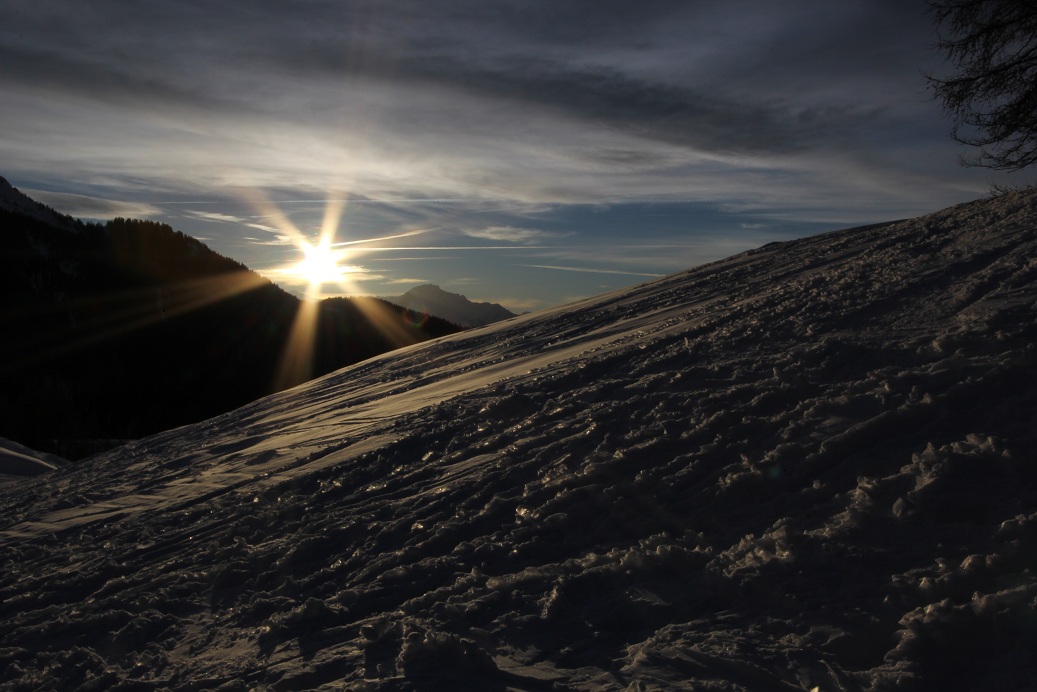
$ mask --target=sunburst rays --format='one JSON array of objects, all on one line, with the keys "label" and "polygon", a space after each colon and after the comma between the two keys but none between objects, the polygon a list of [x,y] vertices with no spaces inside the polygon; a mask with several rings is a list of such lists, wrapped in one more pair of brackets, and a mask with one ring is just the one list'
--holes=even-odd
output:
[{"label": "sunburst rays", "polygon": [[[351,259],[364,253],[384,249],[368,245],[423,234],[433,229],[414,229],[375,238],[339,240],[340,224],[346,210],[346,201],[339,199],[326,201],[318,240],[312,243],[276,204],[253,190],[250,200],[299,251],[296,262],[271,270],[275,274],[306,285],[305,291],[284,346],[281,358],[272,383],[276,391],[305,382],[314,375],[313,366],[321,313],[320,299],[324,296],[323,288],[330,285],[336,289],[335,295],[358,295],[355,279],[364,272],[363,267],[347,264]],[[366,319],[383,334],[391,347],[396,348],[416,343],[420,336],[405,324],[401,316],[382,301],[370,298],[354,297],[352,301]]]}]

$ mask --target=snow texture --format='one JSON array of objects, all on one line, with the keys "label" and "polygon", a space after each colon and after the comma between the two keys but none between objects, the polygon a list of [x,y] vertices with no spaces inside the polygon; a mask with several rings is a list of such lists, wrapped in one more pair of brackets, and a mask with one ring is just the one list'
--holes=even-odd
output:
[{"label": "snow texture", "polygon": [[57,455],[38,452],[22,445],[0,437],[0,483],[10,482],[21,478],[34,476],[53,470],[68,462]]},{"label": "snow texture", "polygon": [[0,490],[0,685],[5,689],[714,690],[1027,689],[1037,675],[1037,194],[1023,191],[909,220],[772,245],[635,288],[445,338],[366,361],[214,419],[158,435]]}]

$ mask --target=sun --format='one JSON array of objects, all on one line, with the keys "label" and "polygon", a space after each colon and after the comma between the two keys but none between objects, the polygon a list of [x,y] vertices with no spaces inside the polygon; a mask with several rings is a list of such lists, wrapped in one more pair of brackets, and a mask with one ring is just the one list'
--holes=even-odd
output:
[{"label": "sun", "polygon": [[326,236],[314,245],[301,238],[296,238],[295,243],[302,256],[300,260],[279,270],[278,273],[288,276],[295,282],[303,282],[307,284],[306,297],[310,299],[320,296],[322,292],[322,286],[329,285],[337,286],[339,290],[346,290],[351,284],[350,277],[355,275],[359,268],[344,263],[350,256],[350,252],[336,248],[339,244],[334,244]]},{"label": "sun", "polygon": [[341,284],[349,270],[339,264],[345,257],[345,253],[333,249],[329,241],[323,239],[316,245],[312,245],[304,241],[300,243],[304,258],[294,266],[292,273],[305,280],[313,287],[331,283]]},{"label": "sun", "polygon": [[[248,190],[248,197],[262,218],[266,218],[279,236],[279,240],[293,256],[289,263],[266,270],[300,299],[271,383],[272,391],[280,391],[306,381],[314,375],[316,350],[325,298],[358,295],[357,282],[382,278],[360,264],[349,264],[373,250],[371,244],[422,234],[434,229],[413,229],[373,238],[337,240],[344,209],[345,199],[333,199],[327,202],[317,242],[310,241],[285,212],[258,190]],[[361,319],[375,327],[394,348],[416,343],[415,331],[402,322],[398,313],[381,300],[361,298],[353,299],[353,306],[364,315]],[[329,293],[324,293],[327,286],[333,287]]]}]

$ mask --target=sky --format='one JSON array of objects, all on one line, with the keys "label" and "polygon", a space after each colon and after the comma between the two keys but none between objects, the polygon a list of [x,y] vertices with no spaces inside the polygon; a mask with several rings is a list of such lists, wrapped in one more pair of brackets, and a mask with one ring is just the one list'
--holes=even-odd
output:
[{"label": "sky", "polygon": [[[950,122],[926,89],[924,73],[946,71],[924,0],[769,1],[597,0],[165,0],[160,3],[127,3],[122,0],[11,0],[4,4],[0,51],[0,174],[25,193],[65,213],[85,219],[147,218],[168,223],[300,295],[398,295],[424,282],[520,312],[554,306],[666,275],[770,242],[852,226],[909,217],[985,196],[993,183],[1013,183],[1011,176],[958,165],[964,149],[949,137]],[[339,273],[316,289],[292,269],[323,233],[338,254]]]}]

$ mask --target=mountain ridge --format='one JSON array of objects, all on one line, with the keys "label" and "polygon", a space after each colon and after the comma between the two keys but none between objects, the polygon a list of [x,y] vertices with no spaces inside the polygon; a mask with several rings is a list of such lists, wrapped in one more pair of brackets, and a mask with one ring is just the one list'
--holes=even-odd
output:
[{"label": "mountain ridge", "polygon": [[0,209],[4,209],[24,215],[67,231],[76,231],[81,229],[82,223],[70,216],[61,213],[29,197],[13,186],[4,177],[0,176]]}]

